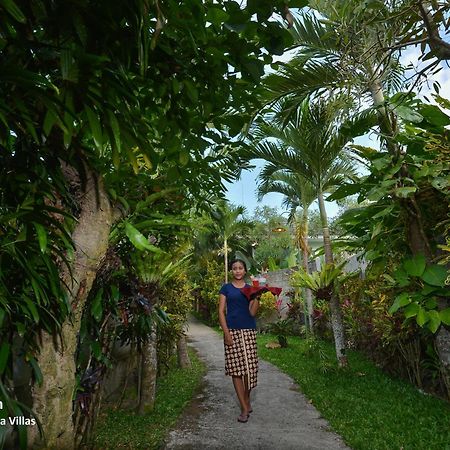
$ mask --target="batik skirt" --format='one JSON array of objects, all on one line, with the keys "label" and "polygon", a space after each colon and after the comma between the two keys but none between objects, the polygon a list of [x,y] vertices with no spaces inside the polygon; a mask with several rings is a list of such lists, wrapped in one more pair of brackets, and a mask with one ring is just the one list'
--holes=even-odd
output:
[{"label": "batik skirt", "polygon": [[247,384],[248,390],[256,387],[257,383],[258,361],[256,338],[256,330],[252,329],[229,329],[234,343],[231,346],[225,345],[225,369],[226,375],[233,376],[242,377]]}]

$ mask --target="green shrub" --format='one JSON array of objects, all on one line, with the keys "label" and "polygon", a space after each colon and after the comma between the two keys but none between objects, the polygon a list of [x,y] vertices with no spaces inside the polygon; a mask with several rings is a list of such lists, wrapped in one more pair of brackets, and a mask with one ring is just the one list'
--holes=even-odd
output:
[{"label": "green shrub", "polygon": [[200,306],[199,304],[201,317],[212,325],[218,324],[218,301],[219,291],[224,281],[224,277],[222,267],[215,260],[211,259],[206,261],[206,271],[200,282]]},{"label": "green shrub", "polygon": [[277,312],[277,308],[276,297],[270,292],[265,292],[260,296],[258,314],[259,318],[265,318],[270,317],[273,313]]},{"label": "green shrub", "polygon": [[163,286],[160,293],[161,307],[167,314],[170,320],[166,323],[165,322],[158,325],[158,369],[160,373],[165,373],[168,369],[170,359],[173,353],[174,348],[178,340],[183,333],[188,314],[192,309],[193,302],[192,287],[185,273],[181,273],[176,276],[168,283]]}]

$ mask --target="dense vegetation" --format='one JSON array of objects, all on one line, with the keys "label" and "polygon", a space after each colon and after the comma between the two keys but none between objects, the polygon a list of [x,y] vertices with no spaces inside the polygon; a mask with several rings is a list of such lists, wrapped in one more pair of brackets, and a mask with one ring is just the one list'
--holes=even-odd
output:
[{"label": "dense vegetation", "polygon": [[[183,327],[192,304],[214,322],[217,289],[227,277],[229,256],[242,256],[253,272],[303,264],[294,281],[297,319],[305,323],[308,333],[333,339],[341,368],[348,364],[346,346],[360,348],[391,373],[406,376],[414,383],[448,399],[450,390],[449,221],[450,103],[434,78],[450,58],[446,34],[449,28],[449,4],[411,0],[373,1],[341,0],[336,2],[292,0],[236,2],[229,0],[97,2],[0,0],[0,398],[4,405],[0,417],[23,414],[38,419],[40,427],[0,427],[0,445],[71,448],[91,442],[102,404],[120,405],[145,417],[154,407],[158,376],[170,376],[170,361],[176,348],[180,367],[190,367]],[[234,181],[255,157],[265,160],[257,193],[282,192],[290,223],[275,211],[260,209],[253,218],[246,216],[243,207],[225,203],[223,181]],[[309,235],[323,236],[324,265],[319,273],[309,275]],[[367,264],[363,278],[345,276],[344,263],[347,254],[359,254]],[[329,224],[326,200],[336,200],[347,206],[338,223]],[[378,139],[379,149],[354,144],[354,138],[372,132]],[[404,48],[415,48],[419,58],[418,68],[405,63]],[[273,63],[288,48],[295,54],[290,61]],[[316,201],[321,225],[310,215]],[[288,232],[274,236],[272,229],[281,226]],[[428,81],[434,91],[419,96]],[[125,391],[131,403],[122,405]]]}]

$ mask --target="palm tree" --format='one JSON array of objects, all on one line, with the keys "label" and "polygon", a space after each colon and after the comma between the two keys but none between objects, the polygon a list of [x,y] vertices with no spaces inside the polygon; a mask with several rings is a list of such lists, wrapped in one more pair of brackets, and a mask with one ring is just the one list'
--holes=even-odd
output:
[{"label": "palm tree", "polygon": [[[357,0],[345,0],[332,3],[321,0],[315,0],[310,3],[313,9],[302,14],[301,19],[295,21],[292,31],[296,53],[292,60],[281,66],[278,72],[267,77],[265,85],[267,102],[271,102],[283,98],[287,99],[283,112],[285,118],[294,113],[305,98],[311,95],[323,95],[333,98],[342,110],[359,110],[362,104],[372,103],[377,110],[379,117],[378,124],[383,138],[389,150],[398,155],[399,148],[392,138],[396,131],[396,121],[391,118],[392,114],[385,106],[385,93],[398,92],[403,85],[403,68],[399,61],[399,54],[391,54],[390,48],[396,38],[386,29],[389,25],[381,20],[371,20],[370,11]],[[390,15],[387,6],[377,10],[377,15]]]},{"label": "palm tree", "polygon": [[222,250],[224,257],[225,284],[228,282],[228,254],[230,250],[229,245],[230,238],[237,236],[247,230],[251,227],[251,222],[243,218],[246,211],[245,206],[234,206],[223,200],[222,200],[217,203],[216,208],[212,210],[211,215],[213,222],[213,228],[218,235],[223,245]]},{"label": "palm tree", "polygon": [[[295,240],[297,246],[302,255],[302,264],[306,273],[309,273],[309,265],[308,263],[310,251],[308,243],[308,212],[311,205],[316,198],[316,194],[314,188],[306,179],[299,175],[294,174],[282,169],[274,173],[267,178],[261,176],[257,192],[259,201],[265,195],[271,192],[277,192],[284,195],[283,206],[289,208],[290,214],[287,221],[294,226]],[[313,307],[312,292],[308,287],[304,289],[307,310],[306,323],[309,330],[313,333]],[[301,217],[298,216],[297,211],[301,207]]]},{"label": "palm tree", "polygon": [[[381,141],[394,159],[401,159],[405,156],[402,148],[395,138],[398,132],[398,110],[389,106],[386,101],[386,94],[393,94],[405,86],[404,70],[399,60],[399,53],[391,51],[399,39],[390,21],[392,13],[388,4],[376,1],[376,10],[356,0],[341,0],[333,3],[322,0],[314,0],[310,2],[311,10],[302,14],[300,20],[295,21],[292,31],[294,42],[293,46],[297,51],[295,57],[287,63],[281,65],[279,71],[266,77],[264,98],[268,104],[284,99],[283,109],[281,113],[285,121],[294,115],[307,96],[323,96],[332,97],[336,105],[341,108],[343,114],[347,111],[358,112],[363,104],[372,104],[377,113]],[[424,229],[422,215],[416,196],[412,194],[411,198],[400,200],[408,217],[408,243],[413,254],[424,253],[430,260],[431,254],[429,240]],[[400,173],[400,180],[409,177],[406,169]],[[372,20],[375,13],[378,20]]]},{"label": "palm tree", "polygon": [[[310,183],[315,192],[319,204],[322,226],[325,256],[325,262],[332,265],[334,261],[324,199],[324,193],[337,186],[345,179],[355,175],[354,167],[345,150],[345,145],[351,138],[352,133],[359,134],[363,126],[370,127],[370,115],[353,121],[342,122],[332,115],[326,103],[320,100],[310,103],[308,99],[303,101],[296,115],[295,119],[285,126],[277,122],[276,118],[270,123],[263,121],[257,124],[254,140],[249,148],[249,156],[255,158],[261,158],[267,161],[265,166],[260,175],[261,179],[269,179],[275,174],[283,172],[302,177]],[[333,330],[338,361],[342,367],[346,364],[344,331],[338,297],[334,292],[330,302]]]}]

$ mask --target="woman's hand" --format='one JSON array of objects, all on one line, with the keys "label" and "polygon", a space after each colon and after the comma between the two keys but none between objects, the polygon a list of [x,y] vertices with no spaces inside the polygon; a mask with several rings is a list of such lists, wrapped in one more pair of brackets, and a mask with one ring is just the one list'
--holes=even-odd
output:
[{"label": "woman's hand", "polygon": [[234,345],[233,344],[233,339],[231,333],[229,331],[225,331],[227,332],[224,332],[224,339],[225,345],[230,346]]}]

